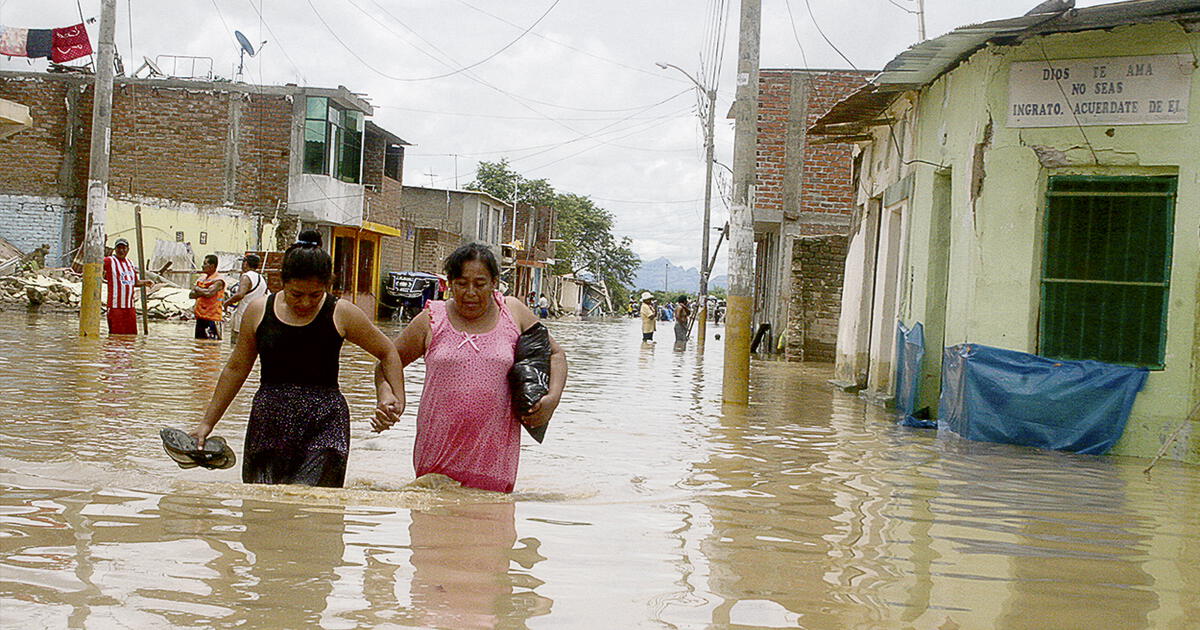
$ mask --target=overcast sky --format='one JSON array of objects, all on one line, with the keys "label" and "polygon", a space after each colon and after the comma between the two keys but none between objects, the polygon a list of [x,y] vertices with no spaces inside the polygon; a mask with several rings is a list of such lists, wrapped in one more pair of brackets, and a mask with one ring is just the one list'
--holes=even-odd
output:
[{"label": "overcast sky", "polygon": [[[477,161],[508,157],[516,170],[531,178],[547,178],[556,189],[587,195],[615,215],[617,236],[629,236],[644,260],[664,256],[685,267],[698,266],[704,182],[703,133],[692,83],[677,71],[657,69],[655,62],[675,63],[705,82],[716,76],[719,95],[716,152],[718,161],[731,166],[733,122],[723,118],[733,100],[739,1],[733,0],[118,0],[117,47],[131,73],[145,56],[184,55],[211,57],[215,74],[229,78],[236,70],[239,50],[231,31],[240,29],[255,44],[268,41],[256,58],[247,60],[244,81],[276,84],[292,82],[321,87],[343,86],[366,95],[376,107],[375,122],[410,142],[404,177],[407,184],[460,188],[471,181]],[[917,40],[916,0],[762,0],[761,67],[847,68],[849,64],[821,37],[816,24],[857,68],[877,69]],[[1023,14],[1039,0],[925,0],[929,38],[962,25]],[[79,22],[76,0],[0,0],[0,25],[47,29]],[[0,58],[0,69],[45,69],[46,61]],[[727,215],[726,204],[714,198],[713,225],[721,226]],[[100,0],[80,0],[85,17],[99,16]],[[718,34],[723,34],[723,55],[712,52]],[[1104,3],[1099,0],[1080,0],[1079,7]],[[725,273],[723,254],[714,273]],[[728,189],[728,173],[715,168]],[[88,26],[94,43],[99,24]]]}]

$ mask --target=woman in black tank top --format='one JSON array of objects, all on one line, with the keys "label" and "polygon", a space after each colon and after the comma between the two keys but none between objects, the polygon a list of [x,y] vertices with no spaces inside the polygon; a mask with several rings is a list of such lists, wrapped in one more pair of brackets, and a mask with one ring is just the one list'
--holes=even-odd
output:
[{"label": "woman in black tank top", "polygon": [[[403,392],[402,364],[394,346],[358,307],[327,293],[332,279],[332,260],[320,246],[320,234],[309,229],[285,253],[282,267],[283,291],[251,302],[244,314],[237,344],[219,379],[211,401],[200,423],[189,433],[202,445],[245,381],[257,357],[262,359],[260,386],[254,398],[244,446],[242,477],[245,483],[289,483],[333,487],[343,486],[349,447],[349,409],[338,385],[339,355],[343,340],[349,340],[378,358],[388,383],[398,391]],[[405,402],[401,396],[396,406],[401,411]]]}]

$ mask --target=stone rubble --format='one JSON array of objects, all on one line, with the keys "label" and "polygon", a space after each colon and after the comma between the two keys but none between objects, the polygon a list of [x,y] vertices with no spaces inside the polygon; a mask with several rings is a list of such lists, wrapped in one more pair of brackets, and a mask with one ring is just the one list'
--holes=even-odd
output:
[{"label": "stone rubble", "polygon": [[[34,272],[26,271],[11,275],[0,276],[0,310],[22,307],[61,312],[78,312],[82,290],[82,280],[80,275],[67,268],[48,268]],[[161,283],[148,288],[147,307],[149,316],[155,319],[192,320],[194,300],[188,297],[189,289]],[[135,297],[135,308],[141,314],[140,297]],[[102,288],[101,305],[106,302],[106,290]]]}]

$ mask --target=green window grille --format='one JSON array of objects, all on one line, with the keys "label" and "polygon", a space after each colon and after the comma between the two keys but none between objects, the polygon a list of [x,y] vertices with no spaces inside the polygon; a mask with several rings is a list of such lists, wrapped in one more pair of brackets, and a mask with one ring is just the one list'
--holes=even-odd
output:
[{"label": "green window grille", "polygon": [[1054,176],[1049,179],[1045,217],[1038,349],[1043,356],[1071,360],[1092,360],[1162,369],[1164,361],[1176,177],[1153,177]]}]

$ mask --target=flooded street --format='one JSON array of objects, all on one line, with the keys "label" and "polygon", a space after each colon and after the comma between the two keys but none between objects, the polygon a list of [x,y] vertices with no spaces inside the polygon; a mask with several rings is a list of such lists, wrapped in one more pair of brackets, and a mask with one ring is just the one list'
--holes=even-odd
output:
[{"label": "flooded street", "polygon": [[[373,401],[369,355],[346,345],[341,380],[353,420],[346,490],[241,485],[239,465],[225,471],[181,470],[162,452],[157,431],[164,424],[189,429],[200,416],[231,346],[193,342],[191,323],[154,323],[149,337],[80,341],[74,317],[4,312],[0,314],[0,394],[5,402],[0,441],[0,626],[29,628],[392,627],[471,628],[1135,628],[1200,628],[1200,470],[1164,460],[1145,476],[1146,460],[1074,455],[965,441],[931,431],[899,428],[886,413],[826,384],[832,366],[755,362],[750,408],[721,408],[721,342],[710,343],[705,357],[672,351],[669,343],[643,348],[637,320],[550,323],[572,366],[566,392],[542,446],[525,437],[516,491],[511,498],[478,491],[411,487],[413,426],[422,377],[420,362],[406,370],[409,422],[379,436],[368,431]],[[257,368],[217,429],[240,455]]]}]

